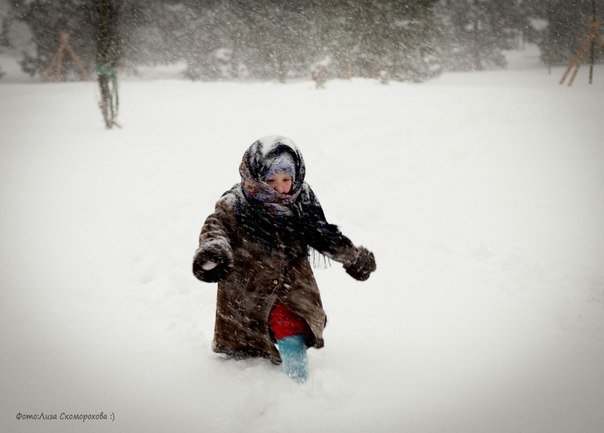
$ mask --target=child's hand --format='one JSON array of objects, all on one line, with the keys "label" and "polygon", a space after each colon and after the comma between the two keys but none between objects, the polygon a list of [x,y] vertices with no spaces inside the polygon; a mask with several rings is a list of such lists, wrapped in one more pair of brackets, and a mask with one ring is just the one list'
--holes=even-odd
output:
[{"label": "child's hand", "polygon": [[221,280],[228,276],[233,266],[233,262],[232,253],[229,246],[218,243],[211,243],[203,246],[196,252],[193,263],[193,274],[200,280],[206,282],[216,282]]},{"label": "child's hand", "polygon": [[344,265],[346,272],[354,278],[360,281],[364,281],[368,279],[371,273],[376,270],[376,264],[374,254],[363,246],[358,247],[358,253],[356,259],[352,262]]}]

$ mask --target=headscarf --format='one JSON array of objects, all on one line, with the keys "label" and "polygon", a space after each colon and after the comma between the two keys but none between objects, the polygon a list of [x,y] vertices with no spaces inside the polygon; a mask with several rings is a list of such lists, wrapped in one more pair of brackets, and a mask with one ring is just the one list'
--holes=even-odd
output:
[{"label": "headscarf", "polygon": [[[240,167],[241,183],[243,192],[247,197],[263,206],[270,214],[288,216],[293,214],[293,207],[301,192],[305,174],[305,165],[301,154],[294,142],[284,136],[268,136],[255,141],[244,153]],[[294,172],[292,178],[292,187],[289,193],[281,194],[274,190],[265,182],[274,164],[278,161],[284,162],[291,157],[293,164]],[[284,154],[289,155],[284,158]]]}]

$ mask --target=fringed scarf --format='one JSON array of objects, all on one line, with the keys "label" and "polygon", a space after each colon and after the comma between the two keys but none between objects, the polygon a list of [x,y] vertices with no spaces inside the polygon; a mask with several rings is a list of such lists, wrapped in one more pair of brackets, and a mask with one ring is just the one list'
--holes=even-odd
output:
[{"label": "fringed scarf", "polygon": [[253,179],[250,174],[246,162],[243,161],[240,168],[242,189],[246,196],[258,202],[272,215],[288,216],[293,214],[292,208],[299,195],[300,191],[299,189],[292,194],[283,194],[279,193],[273,189],[265,182]]},{"label": "fringed scarf", "polygon": [[[331,242],[339,242],[341,234],[337,227],[327,223],[320,204],[312,192],[307,192],[308,196],[301,197],[305,178],[305,166],[303,158],[297,146],[290,140],[281,136],[270,136],[259,139],[249,147],[243,156],[240,167],[241,189],[248,202],[254,206],[245,206],[239,210],[239,216],[243,222],[242,227],[260,244],[273,248],[274,232],[278,231],[286,237],[287,253],[299,254],[294,251],[301,251],[312,259],[314,268],[330,266],[330,260],[309,244],[316,244],[328,250]],[[272,189],[269,185],[261,180],[270,175],[271,162],[284,152],[289,152],[293,157],[295,173],[290,194],[281,194]],[[291,248],[298,244],[299,249]]]},{"label": "fringed scarf", "polygon": [[[293,208],[300,194],[305,172],[304,163],[297,147],[288,139],[278,136],[270,136],[259,140],[250,146],[243,156],[239,171],[240,171],[242,189],[246,197],[258,203],[271,215],[284,216],[290,216],[294,214]],[[273,189],[265,182],[261,180],[269,168],[269,161],[279,155],[282,152],[288,152],[293,156],[296,169],[295,179],[290,193],[286,194],[279,193]]]}]

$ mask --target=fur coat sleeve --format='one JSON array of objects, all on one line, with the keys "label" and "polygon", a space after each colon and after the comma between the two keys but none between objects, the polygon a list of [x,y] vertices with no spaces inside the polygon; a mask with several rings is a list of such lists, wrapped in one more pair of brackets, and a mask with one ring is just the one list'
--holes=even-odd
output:
[{"label": "fur coat sleeve", "polygon": [[347,273],[357,280],[363,281],[368,279],[371,273],[376,270],[376,266],[374,254],[363,246],[356,246],[345,236],[340,231],[337,226],[327,222],[321,206],[312,189],[306,185],[305,186],[302,203],[302,208],[303,220],[307,221],[306,228],[306,237],[309,245],[316,250],[330,258],[338,262],[342,263]]},{"label": "fur coat sleeve", "polygon": [[234,262],[232,247],[232,230],[236,226],[233,213],[228,204],[228,197],[224,197],[217,202],[215,212],[208,216],[202,227],[199,239],[199,246],[194,256],[193,267],[193,272],[196,277],[202,281],[209,282],[216,282],[221,280],[227,276],[233,268]]}]

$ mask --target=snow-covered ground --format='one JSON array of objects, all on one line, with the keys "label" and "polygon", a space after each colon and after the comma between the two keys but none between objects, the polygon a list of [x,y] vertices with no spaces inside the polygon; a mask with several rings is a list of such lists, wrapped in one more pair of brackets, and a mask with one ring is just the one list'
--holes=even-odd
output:
[{"label": "snow-covered ground", "polygon": [[[463,432],[598,433],[604,430],[604,103],[604,70],[600,65],[590,87],[583,68],[572,87],[557,85],[563,70],[528,69],[494,72],[448,74],[424,84],[392,83],[386,87],[370,80],[331,81],[319,92],[309,83],[204,83],[173,80],[121,82],[121,129],[103,130],[95,82],[39,84],[0,81],[0,432],[138,431],[143,432]],[[300,386],[264,360],[228,361],[211,352],[216,285],[199,283],[190,272],[200,226],[222,192],[238,181],[238,160],[252,140],[268,134],[284,134],[299,143],[308,165],[307,179],[317,193],[329,218],[357,243],[375,250],[379,270],[365,283],[353,281],[338,264],[315,270],[329,319],[325,349],[309,351],[311,381]],[[109,420],[18,420],[18,415],[98,414],[104,410]]]}]

